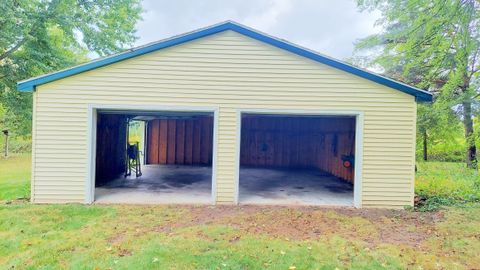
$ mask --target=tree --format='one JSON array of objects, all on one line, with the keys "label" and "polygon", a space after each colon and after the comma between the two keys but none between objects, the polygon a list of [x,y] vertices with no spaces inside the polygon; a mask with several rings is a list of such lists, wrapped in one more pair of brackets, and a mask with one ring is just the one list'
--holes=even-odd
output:
[{"label": "tree", "polygon": [[[356,45],[359,50],[369,51],[372,61],[368,64],[381,66],[387,74],[436,93],[434,108],[443,108],[439,111],[450,111],[458,109],[459,119],[463,122],[464,132],[467,148],[466,160],[469,167],[476,166],[477,159],[473,121],[473,110],[476,103],[475,97],[479,90],[474,87],[475,83],[478,79],[480,67],[480,2],[473,0],[358,0],[359,7],[363,10],[379,10],[383,17],[376,23],[383,28],[381,33],[370,36],[362,40]],[[427,119],[433,112],[428,110],[418,111],[425,114],[418,119]]]},{"label": "tree", "polygon": [[418,104],[417,117],[417,145],[421,150],[422,158],[426,161],[430,159],[430,152],[436,160],[453,161],[458,161],[458,149],[465,146],[457,141],[463,136],[459,132],[462,127],[458,118],[454,111],[450,108],[446,108],[443,106],[436,106],[439,104]]},{"label": "tree", "polygon": [[10,129],[21,135],[26,135],[30,133],[31,107],[31,94],[16,92],[16,82],[31,77],[68,67],[88,60],[87,53],[92,52],[102,56],[120,51],[126,45],[131,45],[135,39],[135,26],[141,15],[141,6],[138,0],[8,0],[0,2],[0,76],[0,103],[6,110],[3,123]]}]

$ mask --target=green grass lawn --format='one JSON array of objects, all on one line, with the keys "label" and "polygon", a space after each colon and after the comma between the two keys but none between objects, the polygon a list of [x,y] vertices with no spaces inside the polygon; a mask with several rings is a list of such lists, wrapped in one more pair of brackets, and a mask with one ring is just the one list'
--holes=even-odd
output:
[{"label": "green grass lawn", "polygon": [[24,198],[29,198],[30,196],[31,156],[28,154],[15,154],[6,159],[0,156],[0,201],[4,200],[8,200]]},{"label": "green grass lawn", "polygon": [[[29,157],[24,155],[1,162],[0,224],[0,268],[11,269],[337,269],[476,269],[480,264],[480,204],[471,202],[453,206],[434,212],[419,212],[398,210],[330,208],[314,207],[193,206],[74,205],[31,205],[20,200],[6,201],[28,194],[28,179]],[[456,164],[432,164],[419,165],[418,180],[428,191],[430,178],[438,174],[438,170],[444,170],[443,175],[457,175],[448,181],[465,181],[464,176],[475,182],[478,178],[475,172],[467,171],[460,173],[464,168]],[[17,192],[13,182],[17,182],[23,191]],[[5,167],[13,181],[3,174]]]}]

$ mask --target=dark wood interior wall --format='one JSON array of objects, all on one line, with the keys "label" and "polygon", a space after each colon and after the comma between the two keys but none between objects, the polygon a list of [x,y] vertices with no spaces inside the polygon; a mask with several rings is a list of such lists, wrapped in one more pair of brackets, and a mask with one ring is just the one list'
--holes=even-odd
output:
[{"label": "dark wood interior wall", "polygon": [[212,165],[213,141],[213,117],[209,116],[187,119],[166,119],[152,120],[148,122],[147,133],[147,164],[169,164],[202,165]]},{"label": "dark wood interior wall", "polygon": [[241,149],[241,165],[269,167],[296,168],[317,168],[349,181],[353,182],[353,169],[343,167],[342,155],[354,155],[355,143],[355,118],[307,117],[248,116],[244,116],[242,120]]},{"label": "dark wood interior wall", "polygon": [[124,115],[107,115],[99,114],[97,118],[97,129],[96,152],[96,184],[100,185],[116,177],[124,171],[126,152],[126,125],[127,127],[126,118]]}]

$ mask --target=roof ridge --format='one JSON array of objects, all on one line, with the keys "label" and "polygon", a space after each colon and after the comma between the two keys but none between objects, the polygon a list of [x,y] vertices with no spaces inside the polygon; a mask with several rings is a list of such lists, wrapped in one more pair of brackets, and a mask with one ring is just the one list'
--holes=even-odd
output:
[{"label": "roof ridge", "polygon": [[345,62],[328,56],[318,52],[295,44],[283,39],[275,37],[241,24],[234,21],[228,20],[179,35],[172,36],[168,38],[129,49],[113,55],[93,60],[73,67],[21,81],[16,84],[19,91],[34,91],[36,86],[77,74],[104,66],[138,56],[165,48],[177,45],[228,30],[230,30],[273,46],[327,65],[375,82],[411,95],[415,96],[417,101],[432,101],[432,94],[427,91],[414,87],[402,82],[394,80],[376,73],[357,67]]}]

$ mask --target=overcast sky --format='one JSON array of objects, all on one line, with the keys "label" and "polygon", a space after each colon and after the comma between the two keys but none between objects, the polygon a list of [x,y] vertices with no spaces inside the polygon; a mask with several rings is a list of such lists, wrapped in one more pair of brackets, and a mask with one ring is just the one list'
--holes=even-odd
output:
[{"label": "overcast sky", "polygon": [[139,22],[137,27],[139,39],[135,45],[141,45],[228,20],[232,20],[269,34],[289,41],[339,59],[344,59],[352,55],[353,44],[356,40],[367,36],[379,30],[373,26],[378,17],[377,13],[360,12],[353,0],[228,0],[144,0],[143,5],[145,11],[143,15],[143,21]]}]

